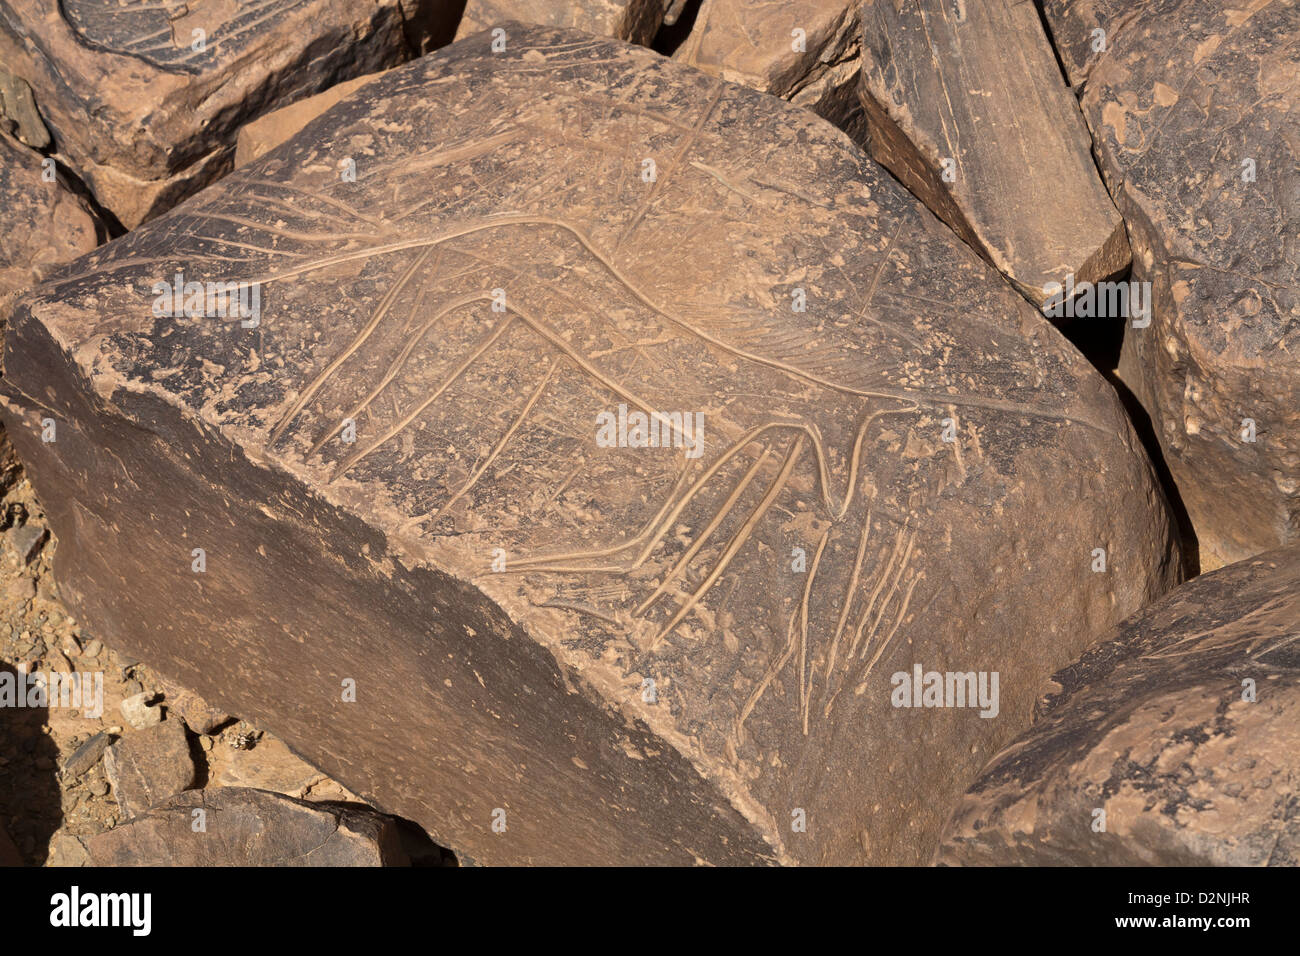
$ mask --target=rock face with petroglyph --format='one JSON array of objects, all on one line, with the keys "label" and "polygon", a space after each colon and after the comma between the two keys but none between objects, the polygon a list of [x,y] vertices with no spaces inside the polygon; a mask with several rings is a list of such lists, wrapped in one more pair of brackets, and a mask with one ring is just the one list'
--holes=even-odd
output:
[{"label": "rock face with petroglyph", "polygon": [[1087,129],[1061,74],[1033,4],[1006,0],[955,4],[948,0],[919,0],[900,5],[894,0],[868,0],[862,7],[863,55],[860,96],[866,111],[872,155],[999,270],[1034,304],[1042,307],[1065,289],[1114,277],[1129,267],[1130,255],[1123,222],[1095,168]]},{"label": "rock face with petroglyph", "polygon": [[57,267],[95,248],[104,228],[84,201],[68,189],[52,163],[43,163],[44,157],[0,132],[0,329],[2,333],[14,297],[49,275]]},{"label": "rock face with petroglyph", "polygon": [[[1252,1],[1235,8],[1185,0],[1141,6],[1089,72],[1081,103],[1098,145],[1100,165],[1128,222],[1134,253],[1134,279],[1151,283],[1154,314],[1150,327],[1127,329],[1118,372],[1148,412],[1198,537],[1202,569],[1212,569],[1297,539],[1300,532],[1300,198],[1300,4]],[[1056,32],[1066,34],[1075,20],[1060,19]]]},{"label": "rock face with petroglyph", "polygon": [[[1025,726],[1037,685],[1120,619],[1171,586],[1178,564],[1162,497],[1112,390],[1032,307],[834,128],[807,112],[631,46],[564,31],[525,27],[499,55],[474,37],[376,79],[276,150],[82,262],[79,274],[42,288],[15,311],[6,415],[58,419],[58,442],[21,441],[60,541],[61,585],[80,618],[222,708],[266,727],[348,788],[479,862],[917,862],[932,854],[946,810],[992,753]],[[1000,673],[999,713],[891,707],[891,674],[914,666]],[[165,289],[180,282],[256,284],[259,305],[245,316],[187,316]],[[339,179],[337,157],[357,156],[355,183]]]},{"label": "rock face with petroglyph", "polygon": [[1300,865],[1300,823],[1295,814],[1300,757],[1300,549],[1277,550],[1193,580],[1121,625],[1112,637],[1056,676],[1050,692],[1040,701],[1035,726],[996,758],[958,807],[947,828],[939,861],[956,865]]},{"label": "rock face with petroglyph", "polygon": [[129,228],[163,210],[228,170],[238,126],[260,113],[345,79],[402,62],[425,41],[435,22],[423,0],[189,0],[122,0],[110,4],[97,0],[0,0],[0,63],[29,84],[58,151],[90,187],[99,202]]},{"label": "rock face with petroglyph", "polygon": [[[488,42],[509,43],[509,24],[514,21],[543,26],[575,29],[596,35],[610,37],[649,46],[662,23],[671,0],[544,0],[467,0],[455,37],[462,39],[488,30]],[[506,36],[493,36],[491,30],[504,29]]]},{"label": "rock face with petroglyph", "polygon": [[861,54],[861,39],[856,0],[703,0],[690,35],[674,53],[676,59],[721,77],[782,98],[809,109],[840,127],[859,143],[865,142],[864,116],[856,93]]}]

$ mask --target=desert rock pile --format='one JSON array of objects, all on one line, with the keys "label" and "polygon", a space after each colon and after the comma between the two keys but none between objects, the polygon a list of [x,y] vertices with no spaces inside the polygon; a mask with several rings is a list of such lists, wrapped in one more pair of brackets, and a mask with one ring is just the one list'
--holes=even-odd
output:
[{"label": "desert rock pile", "polygon": [[[1297,6],[1285,2],[1229,10],[1201,1],[1007,3],[550,0],[264,0],[251,4],[0,1],[0,324],[4,329],[0,413],[19,460],[7,466],[5,598],[26,637],[6,643],[18,674],[122,656],[107,723],[69,736],[27,713],[19,764],[45,762],[45,803],[89,807],[74,830],[0,789],[0,853],[57,863],[397,865],[443,859],[489,864],[1291,863],[1295,852],[1277,810],[1293,800],[1288,682],[1300,473],[1296,431]],[[69,644],[25,622],[53,607],[85,630]],[[206,808],[216,830],[182,832]]]}]

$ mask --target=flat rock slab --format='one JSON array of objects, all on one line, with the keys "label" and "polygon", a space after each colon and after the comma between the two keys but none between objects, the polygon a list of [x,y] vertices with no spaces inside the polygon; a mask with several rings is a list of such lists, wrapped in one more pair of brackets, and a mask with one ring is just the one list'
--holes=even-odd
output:
[{"label": "flat rock slab", "polygon": [[1040,702],[1034,727],[997,757],[960,804],[947,828],[940,863],[989,865],[1300,866],[1300,821],[1295,814],[1300,756],[1300,549],[1277,550],[1195,579],[1121,625],[1110,639],[1055,676],[1054,690]]},{"label": "flat rock slab", "polygon": [[0,132],[0,332],[15,296],[53,273],[56,268],[95,248],[104,232],[103,227],[86,202],[69,190],[54,166],[43,164],[41,155]]},{"label": "flat rock slab", "polygon": [[124,0],[108,3],[97,0],[3,0],[0,4],[0,63],[29,84],[60,154],[92,190],[98,201],[129,228],[155,215],[228,170],[238,127],[255,115],[353,76],[373,72],[406,60],[420,36],[406,37],[405,26],[433,25],[419,0],[189,0]]},{"label": "flat rock slab", "polygon": [[486,31],[488,42],[509,43],[508,31],[497,36],[491,33],[513,20],[541,26],[568,28],[648,46],[663,22],[669,0],[467,0],[455,39],[462,39]]},{"label": "flat rock slab", "polygon": [[1063,290],[1117,276],[1129,266],[1130,255],[1123,222],[1096,170],[1086,126],[1064,81],[1033,4],[1003,0],[959,4],[948,0],[868,0],[862,7],[863,55],[860,93],[867,117],[872,156],[888,168],[918,197],[999,270],[1035,305],[1042,307]]},{"label": "flat rock slab", "polygon": [[274,738],[265,738],[250,749],[240,750],[225,748],[227,752],[214,751],[209,758],[211,784],[215,786],[232,786],[252,787],[306,799],[316,785],[324,782],[324,775],[295,755],[280,741]]},{"label": "flat rock slab", "polygon": [[[1178,565],[1164,502],[1113,390],[1044,318],[836,129],[806,111],[623,43],[515,24],[507,51],[492,55],[478,35],[377,79],[273,152],[82,262],[80,272],[23,299],[10,334],[5,414],[60,540],[60,587],[81,621],[225,710],[271,731],[315,766],[383,810],[414,820],[457,853],[485,863],[916,862],[931,856],[949,807],[995,750],[1026,726],[1038,684],[1110,627],[1175,583]],[[892,706],[892,675],[917,665],[1001,675],[998,714]],[[153,314],[157,285],[183,280],[258,283],[254,317]],[[34,421],[60,421],[57,442],[41,443]],[[353,158],[355,183],[337,172]]]},{"label": "flat rock slab", "polygon": [[[1149,326],[1126,331],[1118,374],[1146,408],[1196,533],[1202,570],[1216,568],[1295,540],[1300,534],[1300,246],[1295,229],[1300,215],[1300,7],[1293,3],[1248,2],[1237,8],[1196,0],[1142,4],[1089,74],[1081,104],[1098,146],[1100,166],[1127,221],[1134,252],[1134,279],[1149,284],[1155,313]],[[1064,17],[1053,24],[1058,36],[1069,36],[1077,21]]]},{"label": "flat rock slab", "polygon": [[108,749],[104,757],[105,774],[112,787],[114,797],[126,818],[135,817],[195,784],[195,768],[184,726],[179,719],[171,719],[134,733],[128,733]]},{"label": "flat rock slab", "polygon": [[360,805],[311,803],[274,793],[249,788],[215,788],[182,792],[138,819],[87,840],[90,865],[104,867],[133,866],[217,866],[309,867],[404,866],[408,864],[395,821]]},{"label": "flat rock slab", "polygon": [[865,143],[864,116],[856,94],[861,57],[861,34],[856,0],[703,0],[690,34],[673,55],[678,60],[726,79],[782,98],[809,109],[843,129],[858,142]]}]

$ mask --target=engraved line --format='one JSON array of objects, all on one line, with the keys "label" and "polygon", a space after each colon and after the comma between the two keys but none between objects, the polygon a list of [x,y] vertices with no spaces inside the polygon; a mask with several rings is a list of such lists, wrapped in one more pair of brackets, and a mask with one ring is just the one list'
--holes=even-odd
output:
[{"label": "engraved line", "polygon": [[755,510],[736,534],[713,570],[694,593],[650,643],[649,650],[653,651],[658,645],[694,608],[721,575],[780,493],[784,487],[802,450],[805,436],[800,433],[792,442],[780,472]]},{"label": "engraved line", "polygon": [[762,467],[771,453],[771,448],[764,447],[762,452],[733,490],[729,496],[715,512],[711,520],[688,549],[683,554],[651,594],[633,612],[633,617],[639,617],[659,598],[686,568],[703,547],[709,538],[730,513]]},{"label": "engraved line", "polygon": [[285,413],[272,431],[267,444],[272,446],[282,435],[297,414],[307,405],[329,377],[352,355],[361,347],[378,326],[402,291],[435,250],[431,245],[418,254],[398,281],[389,289],[366,324],[354,338],[351,344],[330,362],[314,379]]}]

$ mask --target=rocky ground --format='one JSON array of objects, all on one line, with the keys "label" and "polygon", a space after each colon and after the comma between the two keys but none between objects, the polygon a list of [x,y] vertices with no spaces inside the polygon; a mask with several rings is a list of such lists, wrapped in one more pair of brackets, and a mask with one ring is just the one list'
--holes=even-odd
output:
[{"label": "rocky ground", "polygon": [[[135,765],[146,764],[145,776],[178,782],[177,790],[247,786],[313,802],[361,802],[358,797],[296,756],[278,738],[232,715],[222,714],[142,663],[121,656],[78,623],[61,601],[52,567],[59,546],[46,527],[44,512],[11,447],[0,432],[0,669],[18,681],[21,674],[81,675],[91,687],[102,674],[102,708],[83,698],[83,707],[4,705],[0,717],[0,831],[6,832],[22,864],[78,867],[89,863],[88,841],[129,821],[132,815],[120,777]],[[409,853],[419,862],[436,865],[454,862],[454,858],[407,829]],[[175,722],[188,745],[183,752],[167,745],[168,736],[152,732]],[[114,761],[107,751],[124,741],[129,760]]]}]

